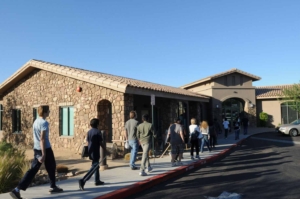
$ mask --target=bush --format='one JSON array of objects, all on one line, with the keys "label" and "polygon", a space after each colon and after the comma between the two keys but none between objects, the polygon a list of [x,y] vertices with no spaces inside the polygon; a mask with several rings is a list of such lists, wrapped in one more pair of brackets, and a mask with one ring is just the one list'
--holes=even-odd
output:
[{"label": "bush", "polygon": [[260,124],[261,126],[266,127],[268,120],[268,114],[264,112],[262,112],[259,114]]},{"label": "bush", "polygon": [[26,160],[25,151],[20,149],[14,148],[11,144],[3,142],[1,142],[0,145],[0,193],[4,193],[9,191],[15,187],[16,187],[19,181],[27,170],[28,168],[28,163]]}]

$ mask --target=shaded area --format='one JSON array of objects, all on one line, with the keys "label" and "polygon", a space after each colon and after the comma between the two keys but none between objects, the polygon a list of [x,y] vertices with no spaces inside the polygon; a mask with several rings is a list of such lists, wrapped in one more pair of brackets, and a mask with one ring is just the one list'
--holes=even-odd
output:
[{"label": "shaded area", "polygon": [[[299,171],[300,167],[298,160],[300,157],[300,145],[295,145],[291,142],[290,144],[251,139],[250,137],[240,146],[234,149],[231,154],[223,159],[218,161],[203,168],[195,170],[179,177],[156,186],[140,194],[129,197],[133,198],[205,198],[204,196],[219,196],[223,191],[234,192],[242,194],[243,199],[264,198],[299,198],[300,192],[298,188],[300,185],[299,179],[300,175]],[[262,137],[272,137],[280,140],[282,136],[272,133],[266,133],[255,136]],[[289,136],[285,138],[292,140]]]}]

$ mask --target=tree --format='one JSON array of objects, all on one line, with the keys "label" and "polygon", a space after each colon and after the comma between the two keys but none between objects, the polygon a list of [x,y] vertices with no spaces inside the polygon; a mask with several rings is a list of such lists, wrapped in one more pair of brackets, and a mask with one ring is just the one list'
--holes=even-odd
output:
[{"label": "tree", "polygon": [[295,111],[300,112],[300,83],[296,84],[295,84],[288,88],[283,89],[282,92],[281,99],[278,99],[281,101],[285,103],[288,103],[292,109],[297,110]]},{"label": "tree", "polygon": [[266,127],[268,120],[268,114],[264,112],[262,112],[259,114],[260,124],[262,127]]}]

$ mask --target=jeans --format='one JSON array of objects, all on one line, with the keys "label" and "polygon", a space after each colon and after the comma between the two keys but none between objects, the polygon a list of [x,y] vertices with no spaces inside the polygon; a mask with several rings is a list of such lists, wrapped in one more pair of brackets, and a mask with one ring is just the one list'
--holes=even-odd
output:
[{"label": "jeans", "polygon": [[248,132],[248,126],[243,126],[243,129],[245,136]]},{"label": "jeans", "polygon": [[89,171],[88,172],[83,178],[84,183],[90,179],[93,174],[95,174],[95,182],[101,181],[100,180],[99,164],[99,160],[93,160],[92,163],[92,165]]},{"label": "jeans", "polygon": [[[41,155],[42,157],[42,152],[43,151],[34,149],[34,158],[32,162],[31,167],[26,173],[19,183],[17,187],[22,190],[25,191],[29,186],[32,181],[39,170],[41,165],[43,164],[38,161],[38,159]],[[44,164],[50,180],[50,187],[52,188],[56,187],[56,179],[55,174],[56,168],[56,164],[53,152],[51,148],[48,148],[45,150],[46,156],[44,163]]]},{"label": "jeans", "polygon": [[142,144],[141,144],[143,151],[142,159],[141,164],[140,170],[143,171],[147,168],[151,167],[150,166],[149,156],[150,144],[151,143],[144,143]]},{"label": "jeans", "polygon": [[236,129],[238,130],[235,130],[235,138],[236,140],[240,138],[239,137],[240,129]]},{"label": "jeans", "polygon": [[199,140],[198,139],[194,141],[191,141],[191,153],[190,151],[191,155],[192,157],[194,153],[194,148],[196,148],[196,155],[199,156]]},{"label": "jeans", "polygon": [[208,135],[204,135],[203,139],[202,137],[201,150],[201,154],[203,152],[204,144],[205,143],[209,151],[211,150],[209,144]]},{"label": "jeans", "polygon": [[228,134],[228,129],[224,129],[225,131],[225,138],[227,138]]},{"label": "jeans", "polygon": [[136,159],[139,145],[138,144],[138,140],[129,140],[129,144],[131,148],[130,163],[130,167],[136,167],[135,164]]}]

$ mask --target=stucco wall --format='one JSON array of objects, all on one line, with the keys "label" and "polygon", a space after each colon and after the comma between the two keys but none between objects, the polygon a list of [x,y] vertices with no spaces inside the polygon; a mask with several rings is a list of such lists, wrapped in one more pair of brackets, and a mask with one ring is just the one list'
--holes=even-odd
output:
[{"label": "stucco wall", "polygon": [[269,116],[269,125],[277,126],[277,125],[282,123],[281,120],[281,102],[276,99],[257,99],[257,113],[259,116],[259,113],[264,112],[268,114]]},{"label": "stucco wall", "polygon": [[[124,94],[116,91],[77,80],[41,70],[36,70],[24,78],[19,82],[5,94],[3,99],[4,111],[3,124],[4,130],[8,135],[7,139],[12,142],[17,142],[32,146],[33,135],[32,134],[33,112],[33,107],[41,104],[50,106],[50,116],[48,120],[50,124],[50,140],[53,148],[68,148],[77,151],[80,147],[86,134],[90,127],[89,126],[90,119],[97,117],[97,106],[100,101],[105,100],[110,101],[112,105],[111,109],[112,113],[112,139],[119,140],[122,136],[125,118],[124,115],[127,115],[133,103],[133,96],[124,96]],[[59,127],[59,107],[63,105],[72,105],[74,108],[74,136],[70,137],[66,137],[60,136]],[[13,134],[12,131],[10,108],[17,108],[21,109],[22,127],[22,134]],[[76,86],[82,87],[82,92],[76,92]]]}]

